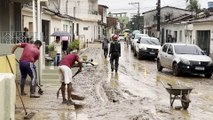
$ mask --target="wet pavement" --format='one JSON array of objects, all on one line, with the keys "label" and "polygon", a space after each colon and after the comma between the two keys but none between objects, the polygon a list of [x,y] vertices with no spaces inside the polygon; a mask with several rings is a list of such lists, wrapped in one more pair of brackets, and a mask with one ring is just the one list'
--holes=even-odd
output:
[{"label": "wet pavement", "polygon": [[[88,59],[93,59],[98,65],[94,67],[92,66],[86,66],[74,79],[73,87],[76,93],[86,98],[80,101],[78,100],[75,102],[83,106],[79,108],[76,106],[61,105],[62,98],[56,99],[56,93],[60,85],[59,81],[55,80],[42,81],[44,92],[40,99],[31,99],[27,96],[23,97],[28,112],[34,112],[37,114],[31,119],[58,120],[209,120],[213,118],[213,78],[208,79],[200,76],[186,75],[176,77],[172,75],[172,71],[165,69],[161,72],[157,72],[155,60],[137,60],[133,55],[132,51],[122,41],[122,53],[118,73],[112,73],[110,70],[109,58],[104,58],[100,43],[90,44],[88,48],[80,52],[80,56],[88,56]],[[173,107],[170,107],[169,94],[163,86],[162,81],[166,86],[168,82],[174,86],[183,87],[187,86],[194,88],[190,94],[191,102],[187,110],[180,109],[177,107],[182,105],[179,99],[175,100]],[[16,114],[16,119],[22,119],[24,115],[24,112],[18,96],[17,95]]]}]

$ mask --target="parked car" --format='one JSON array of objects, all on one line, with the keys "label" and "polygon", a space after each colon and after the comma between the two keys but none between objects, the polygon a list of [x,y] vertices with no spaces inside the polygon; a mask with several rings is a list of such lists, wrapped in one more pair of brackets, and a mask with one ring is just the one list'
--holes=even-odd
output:
[{"label": "parked car", "polygon": [[132,50],[135,51],[135,45],[136,45],[139,38],[144,37],[148,37],[148,35],[146,34],[135,34],[134,37],[132,37],[130,41],[130,45]]},{"label": "parked car", "polygon": [[134,53],[136,53],[133,55],[137,56],[138,59],[145,58],[145,57],[148,58],[157,58],[157,57],[159,50],[161,47],[160,43],[158,39],[153,37],[140,37],[138,40],[136,46],[135,44],[135,49]]},{"label": "parked car", "polygon": [[119,34],[118,38],[119,42],[120,40],[124,40],[125,38],[124,39],[124,34]]},{"label": "parked car", "polygon": [[160,50],[158,54],[157,61],[157,67],[158,71],[162,71],[163,68],[167,68],[173,70],[173,75],[177,76],[181,74],[181,73],[200,74],[204,74],[206,78],[210,78],[212,76],[213,64],[212,59],[203,52],[197,45],[191,44],[172,43],[165,43]]}]

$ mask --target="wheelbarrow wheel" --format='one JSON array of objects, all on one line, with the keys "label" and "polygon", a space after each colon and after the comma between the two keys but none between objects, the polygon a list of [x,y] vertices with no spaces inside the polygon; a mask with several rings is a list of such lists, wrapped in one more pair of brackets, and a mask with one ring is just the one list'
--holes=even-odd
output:
[{"label": "wheelbarrow wheel", "polygon": [[181,102],[183,109],[187,109],[189,105],[189,102],[181,101]]}]

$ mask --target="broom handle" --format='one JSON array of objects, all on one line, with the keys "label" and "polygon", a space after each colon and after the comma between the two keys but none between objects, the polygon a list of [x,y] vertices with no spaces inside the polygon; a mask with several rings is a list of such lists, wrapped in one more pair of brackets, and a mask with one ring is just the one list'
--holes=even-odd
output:
[{"label": "broom handle", "polygon": [[[25,112],[25,115],[27,115],[27,112],[24,104],[21,96],[20,93],[17,82],[15,82],[16,84],[16,88],[18,92],[18,94],[20,98],[22,104]],[[14,73],[14,72],[12,68],[11,64],[7,55],[6,54],[6,58],[9,64],[10,69],[12,73],[13,75]]]}]

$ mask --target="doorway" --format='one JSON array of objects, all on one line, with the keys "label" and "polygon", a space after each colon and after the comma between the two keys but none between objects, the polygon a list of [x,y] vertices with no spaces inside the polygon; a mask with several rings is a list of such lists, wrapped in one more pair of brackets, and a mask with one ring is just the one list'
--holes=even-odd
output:
[{"label": "doorway", "polygon": [[210,30],[198,30],[197,33],[197,44],[202,50],[206,52],[207,55],[211,54],[210,53]]}]

